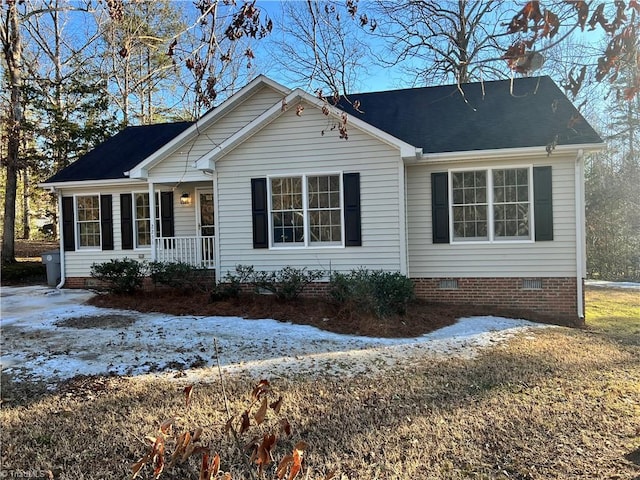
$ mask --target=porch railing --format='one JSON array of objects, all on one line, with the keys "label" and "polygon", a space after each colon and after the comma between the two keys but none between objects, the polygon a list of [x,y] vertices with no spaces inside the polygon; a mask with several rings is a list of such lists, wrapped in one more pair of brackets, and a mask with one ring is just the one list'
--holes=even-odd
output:
[{"label": "porch railing", "polygon": [[210,269],[215,268],[215,236],[196,236],[194,237],[164,237],[156,238],[156,260],[160,262],[183,262],[197,267]]}]

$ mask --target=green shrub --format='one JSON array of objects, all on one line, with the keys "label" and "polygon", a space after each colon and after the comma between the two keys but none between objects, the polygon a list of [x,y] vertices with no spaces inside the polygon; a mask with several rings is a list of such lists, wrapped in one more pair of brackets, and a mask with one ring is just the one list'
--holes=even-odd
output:
[{"label": "green shrub", "polygon": [[338,303],[349,308],[354,308],[372,313],[381,318],[396,314],[405,315],[408,304],[415,297],[413,281],[398,272],[371,271],[364,269],[357,269],[348,274],[334,273],[330,279],[329,293],[332,299]]},{"label": "green shrub", "polygon": [[253,266],[236,265],[235,269],[235,273],[227,272],[224,278],[216,284],[210,298],[212,302],[234,298],[238,298],[242,290],[242,284],[249,282],[254,274],[254,270]]},{"label": "green shrub", "polygon": [[20,261],[2,266],[1,273],[1,279],[3,283],[18,283],[34,281],[41,281],[46,278],[46,266],[40,262],[24,262]]},{"label": "green shrub", "polygon": [[276,295],[278,299],[285,300],[291,300],[296,299],[308,284],[323,277],[324,272],[317,270],[308,270],[305,268],[300,269],[287,266],[278,271],[272,272],[264,271],[252,272],[250,282],[258,289],[264,289]]},{"label": "green shrub", "polygon": [[162,285],[183,290],[193,290],[206,291],[210,289],[210,278],[208,270],[198,268],[190,264],[183,262],[150,262],[149,267],[150,277],[155,285]]},{"label": "green shrub", "polygon": [[127,258],[122,259],[113,259],[107,262],[98,264],[94,263],[91,267],[91,277],[95,278],[105,283],[107,291],[114,293],[125,293],[130,294],[141,288],[145,277],[147,273],[148,267],[146,263]]}]

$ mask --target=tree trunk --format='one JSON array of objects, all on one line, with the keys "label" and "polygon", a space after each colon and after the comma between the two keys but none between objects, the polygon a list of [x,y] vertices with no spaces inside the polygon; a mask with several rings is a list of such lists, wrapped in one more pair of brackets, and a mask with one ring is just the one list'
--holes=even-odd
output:
[{"label": "tree trunk", "polygon": [[7,68],[7,75],[9,82],[10,97],[7,127],[8,136],[7,143],[6,174],[5,204],[1,259],[2,265],[15,263],[15,214],[21,131],[22,127],[23,109],[21,92],[22,82],[21,70],[22,66],[22,52],[17,7],[17,2],[9,2],[6,12],[6,21],[0,22],[0,38]]},{"label": "tree trunk", "polygon": [[3,234],[1,260],[2,266],[16,262],[15,255],[15,212],[17,185],[17,171],[16,164],[12,157],[17,157],[18,148],[18,142],[12,141],[11,134],[9,140],[8,155],[6,169],[5,197],[4,214]]}]

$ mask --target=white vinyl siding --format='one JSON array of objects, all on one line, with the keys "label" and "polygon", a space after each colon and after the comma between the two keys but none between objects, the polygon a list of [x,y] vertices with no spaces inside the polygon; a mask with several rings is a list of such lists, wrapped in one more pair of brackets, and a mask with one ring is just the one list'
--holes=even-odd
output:
[{"label": "white vinyl siding", "polygon": [[517,161],[512,159],[500,161],[481,160],[456,163],[455,169],[478,170],[492,168],[505,168],[552,165],[554,241],[504,242],[467,244],[463,242],[447,244],[432,244],[431,172],[446,172],[452,166],[447,164],[415,165],[407,167],[407,203],[409,270],[411,277],[437,278],[442,277],[560,277],[575,276],[576,267],[575,202],[574,157],[554,153],[550,158],[542,148],[540,156]]},{"label": "white vinyl siding", "polygon": [[282,94],[268,87],[264,87],[245,100],[230,111],[225,113],[221,118],[216,119],[215,123],[199,134],[197,138],[185,145],[155,166],[149,170],[149,176],[152,181],[156,179],[163,181],[170,179],[177,181],[194,181],[212,179],[192,166],[198,159],[210,151],[229,137],[241,129],[265,111],[283,98]]},{"label": "white vinyl siding", "polygon": [[[330,120],[314,107],[307,104],[301,116],[296,116],[296,106],[291,104],[286,112],[225,156],[216,162],[220,264],[222,276],[238,264],[251,265],[260,270],[275,270],[287,265],[332,271],[347,271],[360,267],[398,272],[401,268],[400,227],[401,197],[402,188],[400,174],[401,163],[399,151],[352,127],[347,141],[339,139],[336,131],[329,131]],[[323,246],[297,249],[254,249],[252,244],[251,179],[306,174],[313,175],[329,175],[338,172],[360,172],[362,247],[327,248]]]}]

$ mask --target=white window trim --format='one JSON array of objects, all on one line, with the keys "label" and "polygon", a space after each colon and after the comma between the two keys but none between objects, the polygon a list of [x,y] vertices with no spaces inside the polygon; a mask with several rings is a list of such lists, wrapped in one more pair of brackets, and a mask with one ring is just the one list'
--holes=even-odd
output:
[{"label": "white window trim", "polygon": [[[269,240],[269,248],[278,250],[321,249],[332,249],[345,248],[344,202],[343,172],[332,171],[328,172],[322,172],[279,174],[267,175],[267,184],[268,216]],[[314,243],[310,242],[310,225],[308,219],[308,193],[307,178],[315,176],[338,176],[339,182],[339,188],[341,240],[340,242],[318,242]],[[275,178],[295,178],[297,177],[302,178],[304,240],[304,244],[295,244],[287,243],[279,244],[274,242],[273,233],[271,180]]]},{"label": "white window trim", "polygon": [[[527,164],[525,165],[511,165],[484,167],[478,167],[456,168],[448,170],[448,202],[449,224],[449,232],[450,244],[455,245],[517,244],[530,244],[535,243],[535,220],[533,189],[533,164]],[[502,237],[498,239],[494,239],[494,218],[493,209],[494,205],[493,192],[493,170],[523,169],[524,168],[528,169],[529,209],[529,239]],[[452,173],[469,171],[487,171],[487,221],[488,239],[484,240],[467,240],[455,239],[454,233],[453,204],[453,182]]]},{"label": "white window trim", "polygon": [[[89,193],[91,194],[76,194],[73,196],[74,200],[74,229],[76,244],[75,251],[102,251],[102,223],[101,200],[101,194]],[[99,219],[97,220],[99,229],[99,237],[100,241],[98,246],[81,246],[80,237],[80,227],[79,229],[80,222],[78,212],[78,197],[98,197],[98,207]],[[82,223],[87,223],[86,221],[82,221]]]}]

